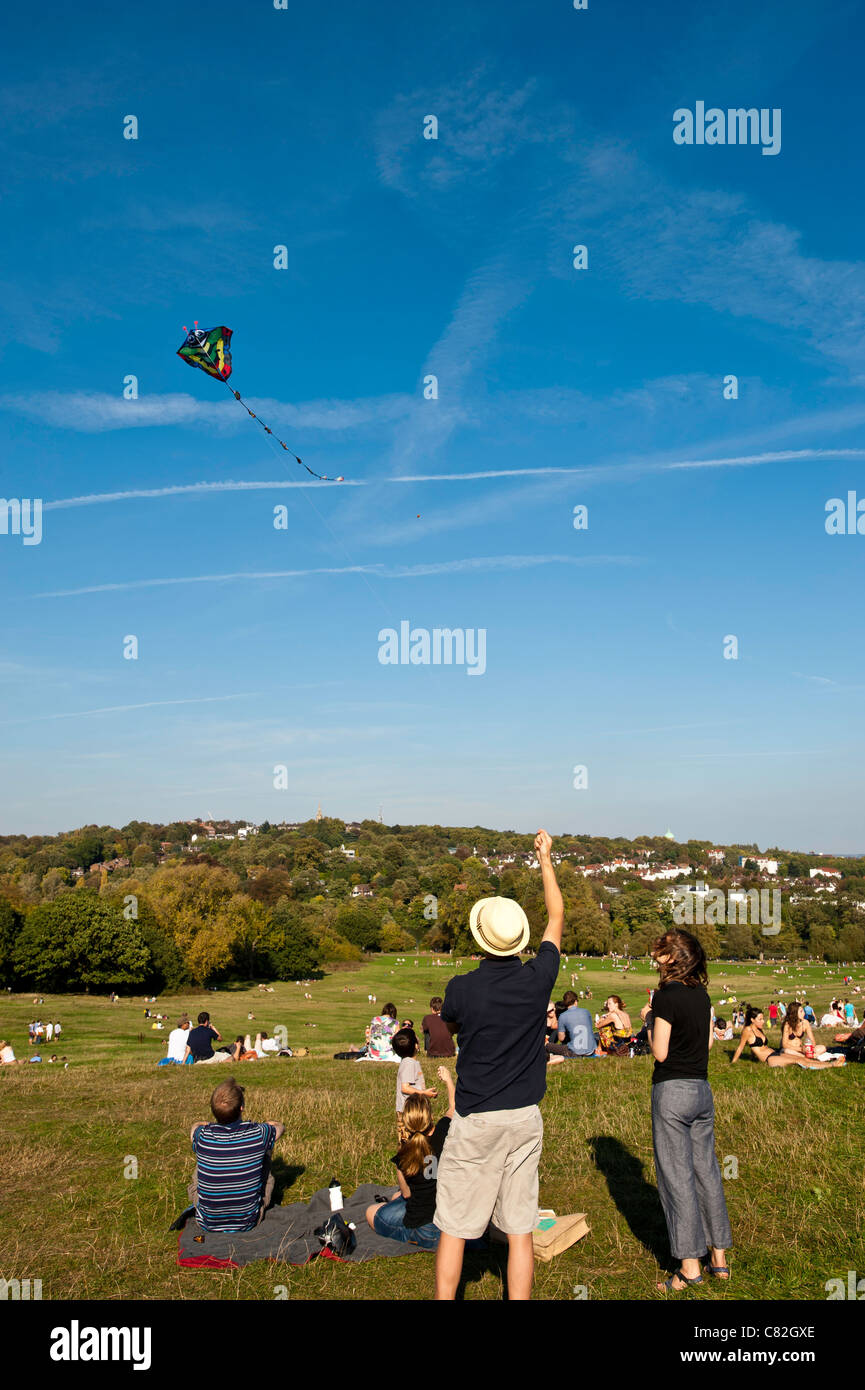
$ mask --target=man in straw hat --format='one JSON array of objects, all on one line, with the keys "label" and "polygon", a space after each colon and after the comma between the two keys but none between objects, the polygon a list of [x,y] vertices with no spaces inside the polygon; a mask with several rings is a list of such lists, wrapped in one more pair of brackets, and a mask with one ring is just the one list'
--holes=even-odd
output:
[{"label": "man in straw hat", "polygon": [[562,899],[551,861],[552,838],[542,829],[535,839],[549,921],[536,957],[523,965],[518,957],[529,941],[529,924],[523,909],[511,899],[490,896],[475,903],[470,912],[470,930],[485,958],[477,970],[449,980],[440,1016],[459,1040],[456,1112],[438,1165],[435,1223],[441,1231],[436,1263],[436,1298],[454,1300],[461,1273],[465,1242],[482,1236],[491,1218],[508,1237],[508,1298],[529,1300],[534,1273],[533,1234],[538,1212],[538,1166],[544,1132],[539,1105],[546,1088],[545,1024],[548,1001],[558,977],[564,916]]}]

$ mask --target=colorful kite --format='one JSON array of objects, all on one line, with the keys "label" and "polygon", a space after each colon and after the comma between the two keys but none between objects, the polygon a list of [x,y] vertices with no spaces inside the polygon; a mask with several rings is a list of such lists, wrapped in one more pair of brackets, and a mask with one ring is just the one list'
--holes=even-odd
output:
[{"label": "colorful kite", "polygon": [[[177,354],[191,366],[199,368],[209,375],[227,383],[232,370],[232,359],[229,349],[233,330],[222,326],[206,330],[199,329],[196,321],[193,331],[183,330],[189,334]],[[237,391],[229,387],[231,394],[244,408],[252,419],[257,420],[264,430],[313,477],[319,480],[343,482],[345,477],[330,478],[316,473],[280,439],[273,432],[249,407]]]},{"label": "colorful kite", "polygon": [[231,374],[232,364],[229,348],[232,335],[232,330],[223,326],[206,331],[198,329],[197,325],[188,335],[187,339],[178,351],[178,355],[191,365],[199,368],[212,376],[226,381]]}]

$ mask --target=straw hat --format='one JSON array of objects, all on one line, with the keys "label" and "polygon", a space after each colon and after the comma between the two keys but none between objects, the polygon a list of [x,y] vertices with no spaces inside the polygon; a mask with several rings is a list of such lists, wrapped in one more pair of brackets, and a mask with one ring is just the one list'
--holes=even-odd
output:
[{"label": "straw hat", "polygon": [[486,954],[501,957],[516,955],[523,951],[528,943],[530,932],[529,922],[521,906],[512,899],[495,896],[480,899],[471,907],[469,924],[471,932],[476,942]]}]

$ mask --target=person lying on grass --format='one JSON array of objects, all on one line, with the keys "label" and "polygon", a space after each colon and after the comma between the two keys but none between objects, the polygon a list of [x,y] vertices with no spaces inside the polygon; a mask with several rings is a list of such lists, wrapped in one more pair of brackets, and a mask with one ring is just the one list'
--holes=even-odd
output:
[{"label": "person lying on grass", "polygon": [[765,1062],[771,1067],[798,1065],[803,1068],[824,1070],[831,1065],[843,1065],[843,1059],[826,1062],[815,1059],[809,1059],[800,1054],[785,1052],[780,1048],[774,1049],[767,1039],[764,1012],[758,1007],[748,1006],[745,1016],[745,1025],[741,1034],[737,1048],[731,1060],[735,1062],[739,1059],[745,1047],[749,1046],[756,1062]]},{"label": "person lying on grass", "polygon": [[842,1043],[857,1042],[865,1036],[865,1021],[854,1030],[844,1033],[837,1033],[835,1036],[835,1043]]},{"label": "person lying on grass", "polygon": [[253,1229],[262,1219],[273,1198],[274,1179],[270,1169],[274,1145],[286,1130],[282,1123],[244,1121],[245,1090],[232,1076],[214,1089],[210,1102],[215,1123],[200,1123],[192,1126],[190,1136],[197,1163],[188,1191],[190,1203],[194,1204],[199,1225],[206,1231],[237,1233]]},{"label": "person lying on grass", "polygon": [[436,1250],[441,1233],[433,1221],[436,1205],[438,1161],[455,1111],[455,1084],[447,1068],[441,1065],[437,1072],[448,1093],[448,1111],[435,1125],[428,1095],[416,1093],[407,1097],[403,1111],[403,1125],[407,1136],[391,1161],[396,1165],[399,1191],[389,1202],[370,1205],[365,1212],[368,1224],[380,1236],[416,1245],[425,1250]]}]

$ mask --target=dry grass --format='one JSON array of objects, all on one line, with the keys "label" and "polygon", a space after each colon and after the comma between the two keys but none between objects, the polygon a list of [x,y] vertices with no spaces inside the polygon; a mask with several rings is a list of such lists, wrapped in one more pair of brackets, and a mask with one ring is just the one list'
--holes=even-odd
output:
[{"label": "dry grass", "polygon": [[[166,1229],[183,1205],[192,1164],[188,1127],[208,1115],[208,1097],[216,1079],[206,1068],[154,1068],[164,1034],[137,1041],[142,1003],[80,998],[46,1001],[67,1025],[62,1047],[72,1060],[68,1071],[47,1065],[5,1068],[0,1075],[0,1276],[43,1280],[43,1298],[154,1299],[271,1299],[278,1285],[299,1299],[380,1297],[398,1272],[400,1298],[428,1298],[433,1288],[433,1260],[422,1253],[388,1265],[338,1266],[324,1261],[299,1269],[263,1263],[227,1273],[179,1271],[175,1263],[175,1239]],[[821,1299],[826,1281],[861,1267],[865,1245],[865,1143],[861,1129],[865,1069],[853,1066],[824,1074],[730,1063],[731,1044],[713,1048],[710,1076],[716,1099],[718,1154],[738,1161],[738,1176],[725,1184],[735,1242],[732,1283],[707,1285],[690,1296],[705,1299]],[[394,1069],[328,1061],[328,1055],[345,1041],[359,1039],[370,1012],[367,991],[390,997],[419,1024],[431,992],[442,992],[447,973],[422,962],[418,969],[383,960],[349,977],[343,972],[315,984],[312,1004],[295,985],[281,985],[272,997],[242,990],[205,998],[225,1036],[246,1030],[249,1007],[269,1029],[284,1021],[293,1042],[313,1047],[318,1056],[243,1067],[249,1117],[281,1119],[288,1129],[277,1150],[284,1201],[305,1200],[337,1174],[347,1191],[362,1181],[388,1183],[394,1133]],[[571,1063],[551,1070],[543,1112],[546,1132],[541,1170],[541,1202],[559,1211],[587,1211],[591,1235],[549,1265],[537,1265],[537,1298],[573,1298],[575,1286],[586,1286],[589,1299],[657,1299],[654,1282],[666,1254],[665,1229],[654,1186],[649,1105],[650,1061]],[[466,1298],[500,1300],[503,1286],[498,1264],[477,1257],[467,1261]],[[612,988],[636,1008],[650,976],[621,978],[597,968],[589,975],[596,999]],[[21,1033],[33,1011],[32,998],[4,1000],[2,1024],[22,1054]],[[724,989],[766,1001],[779,982],[772,975],[735,977],[730,966]],[[808,983],[815,1008],[836,989],[838,979],[820,969]],[[138,1178],[123,1177],[129,1155],[138,1159]],[[348,978],[359,987],[356,995],[341,992]],[[177,1003],[197,1010],[201,1001],[184,997]],[[319,1029],[302,1029],[312,1015]]]}]

